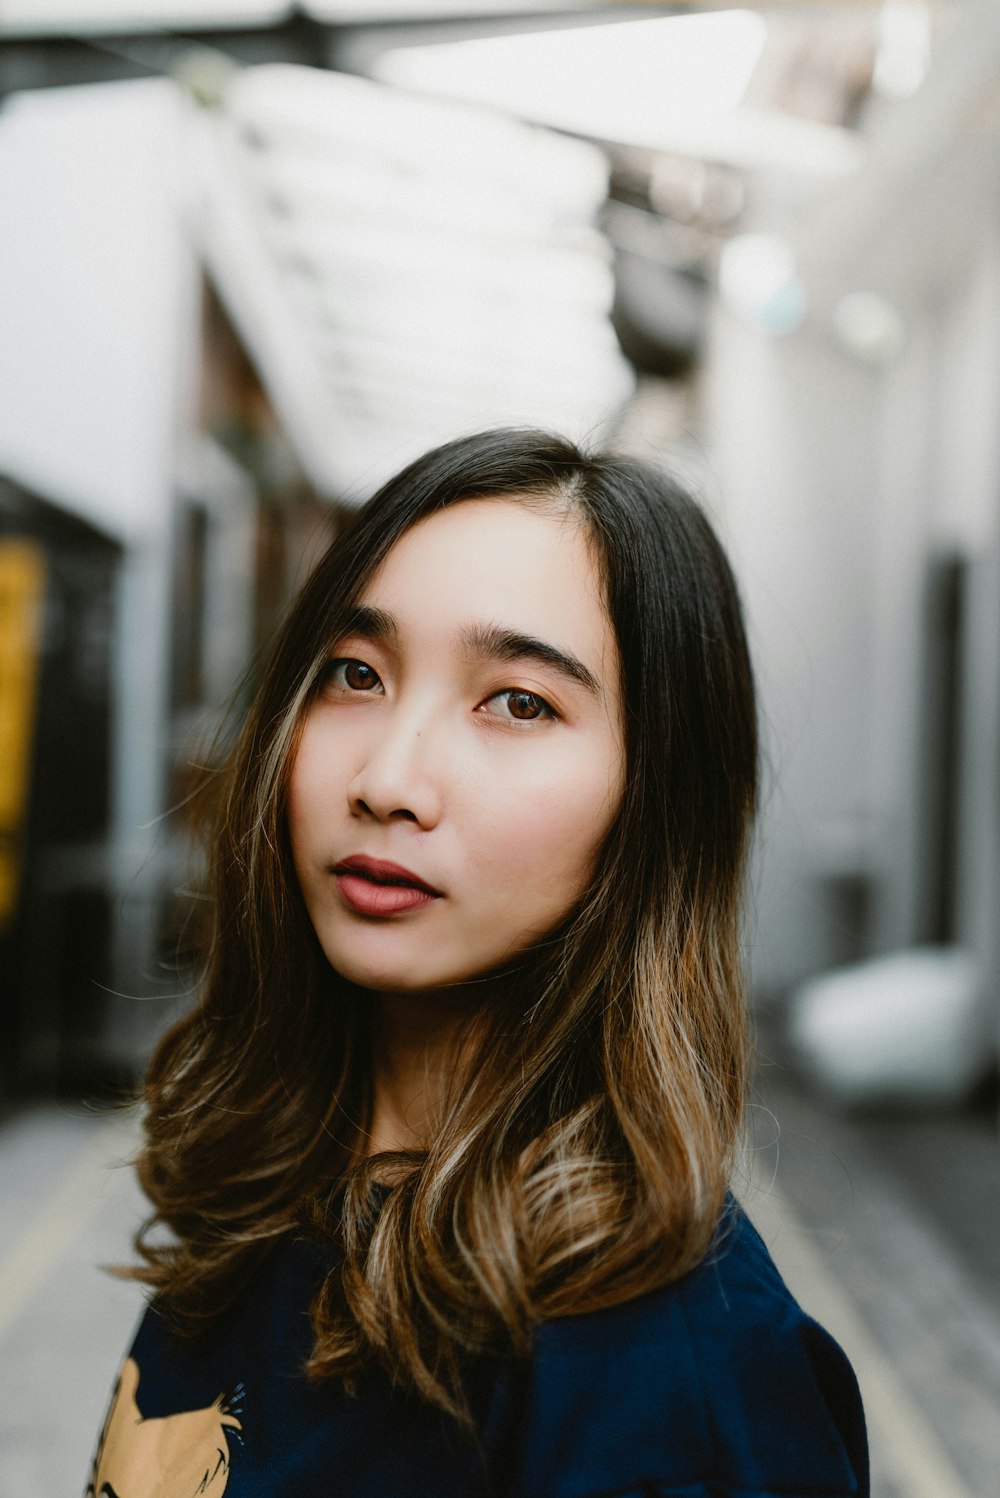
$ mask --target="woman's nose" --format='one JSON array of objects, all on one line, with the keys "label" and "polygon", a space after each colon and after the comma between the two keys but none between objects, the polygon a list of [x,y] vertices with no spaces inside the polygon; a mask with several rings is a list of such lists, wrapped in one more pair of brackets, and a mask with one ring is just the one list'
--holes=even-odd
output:
[{"label": "woman's nose", "polygon": [[428,726],[400,713],[394,722],[391,715],[382,716],[377,737],[370,744],[354,777],[348,786],[348,798],[352,813],[382,821],[394,819],[415,822],[425,829],[434,826],[441,816],[442,798],[440,755],[435,755]]}]

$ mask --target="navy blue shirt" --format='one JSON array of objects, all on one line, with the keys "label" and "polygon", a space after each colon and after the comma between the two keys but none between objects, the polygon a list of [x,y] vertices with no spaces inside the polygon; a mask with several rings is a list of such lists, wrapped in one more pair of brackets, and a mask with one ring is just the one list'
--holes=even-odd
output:
[{"label": "navy blue shirt", "polygon": [[92,1492],[126,1498],[157,1492],[248,1498],[582,1498],[865,1498],[869,1491],[864,1420],[854,1373],[838,1345],[793,1300],[756,1231],[739,1208],[731,1205],[716,1245],[698,1268],[670,1286],[610,1309],[552,1321],[538,1329],[530,1359],[483,1364],[470,1384],[479,1442],[467,1437],[455,1423],[373,1370],[350,1396],[335,1382],[308,1384],[300,1369],[313,1344],[307,1308],[327,1264],[320,1247],[291,1239],[271,1256],[208,1344],[178,1342],[154,1308],[145,1314],[112,1404],[96,1461]]}]

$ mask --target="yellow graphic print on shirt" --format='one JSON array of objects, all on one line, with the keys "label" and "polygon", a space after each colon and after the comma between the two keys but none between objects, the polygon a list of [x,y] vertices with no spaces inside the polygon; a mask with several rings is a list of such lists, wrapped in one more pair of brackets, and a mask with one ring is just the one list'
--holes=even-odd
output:
[{"label": "yellow graphic print on shirt", "polygon": [[125,1362],[99,1441],[91,1479],[84,1498],[196,1498],[196,1494],[219,1498],[226,1490],[230,1467],[229,1432],[238,1433],[243,1427],[232,1411],[232,1402],[221,1394],[211,1406],[158,1418],[144,1419],[136,1402],[141,1370],[131,1357]]}]

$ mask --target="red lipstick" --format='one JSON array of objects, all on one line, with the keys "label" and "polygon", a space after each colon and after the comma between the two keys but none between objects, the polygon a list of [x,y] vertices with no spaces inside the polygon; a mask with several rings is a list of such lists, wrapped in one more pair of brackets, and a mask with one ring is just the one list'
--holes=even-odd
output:
[{"label": "red lipstick", "polygon": [[335,864],[332,870],[341,896],[347,906],[358,913],[371,916],[389,916],[411,911],[439,897],[440,893],[408,869],[390,861],[372,858],[365,855],[353,855]]}]

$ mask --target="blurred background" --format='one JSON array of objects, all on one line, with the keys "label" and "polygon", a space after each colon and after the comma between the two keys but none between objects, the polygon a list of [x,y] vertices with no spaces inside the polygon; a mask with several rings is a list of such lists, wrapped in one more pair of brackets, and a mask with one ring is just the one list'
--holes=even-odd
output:
[{"label": "blurred background", "polygon": [[859,1369],[871,1426],[876,1498],[988,1498],[1000,1490],[1000,333],[1000,7],[995,0],[855,0],[740,7],[515,0],[2,0],[0,36],[0,1498],[80,1490],[112,1377],[141,1302],[96,1267],[122,1258],[143,1206],[126,1169],[136,1122],[109,1107],[135,1086],[157,1034],[190,998],[183,936],[198,890],[183,810],[206,747],[319,550],[384,477],[435,442],[489,425],[524,421],[622,448],[679,473],[713,515],[741,577],[759,676],[768,767],[747,936],[761,1059],[742,1191],[799,1298],[842,1339]]}]

